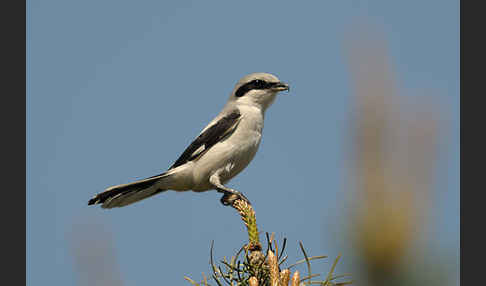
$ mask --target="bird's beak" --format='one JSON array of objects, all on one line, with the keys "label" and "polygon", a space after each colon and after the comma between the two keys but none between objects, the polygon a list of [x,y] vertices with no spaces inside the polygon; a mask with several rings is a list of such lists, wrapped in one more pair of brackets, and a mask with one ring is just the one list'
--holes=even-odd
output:
[{"label": "bird's beak", "polygon": [[282,91],[286,90],[289,91],[289,85],[285,83],[281,82],[274,84],[272,87],[273,90],[278,91]]}]

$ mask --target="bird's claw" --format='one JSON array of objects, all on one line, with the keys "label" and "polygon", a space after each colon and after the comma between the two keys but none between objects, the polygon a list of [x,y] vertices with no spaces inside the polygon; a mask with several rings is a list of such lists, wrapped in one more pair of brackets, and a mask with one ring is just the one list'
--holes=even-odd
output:
[{"label": "bird's claw", "polygon": [[242,200],[246,202],[251,205],[251,204],[247,198],[241,193],[237,191],[233,192],[228,192],[223,195],[220,200],[221,203],[226,206],[231,206],[237,200]]}]

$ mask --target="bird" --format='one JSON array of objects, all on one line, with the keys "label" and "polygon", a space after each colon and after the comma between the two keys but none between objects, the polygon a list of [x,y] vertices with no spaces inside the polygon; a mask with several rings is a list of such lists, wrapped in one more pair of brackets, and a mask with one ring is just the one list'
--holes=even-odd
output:
[{"label": "bird", "polygon": [[219,202],[226,206],[231,205],[240,198],[250,204],[249,200],[240,192],[224,185],[245,169],[255,156],[260,145],[264,123],[265,112],[274,102],[278,93],[282,91],[290,92],[289,84],[280,81],[274,74],[258,72],[246,75],[239,80],[234,87],[226,103],[218,115],[207,125],[169,168],[164,173],[129,183],[109,187],[89,200],[88,205],[101,204],[101,208],[108,209],[126,206],[169,190],[176,191],[189,191],[200,192],[215,190],[223,194]]}]

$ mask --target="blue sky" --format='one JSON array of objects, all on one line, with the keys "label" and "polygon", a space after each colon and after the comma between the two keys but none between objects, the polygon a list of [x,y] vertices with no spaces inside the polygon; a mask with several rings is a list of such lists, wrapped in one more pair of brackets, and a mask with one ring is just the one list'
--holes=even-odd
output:
[{"label": "blue sky", "polygon": [[[221,205],[217,193],[167,193],[128,207],[109,211],[87,206],[88,199],[108,186],[161,173],[173,162],[196,135],[220,110],[237,80],[249,72],[271,72],[292,86],[289,95],[279,97],[268,111],[260,150],[249,167],[228,185],[247,194],[255,207],[260,230],[289,238],[288,251],[291,262],[301,258],[297,242],[301,239],[313,255],[346,253],[346,249],[337,249],[333,238],[340,230],[333,220],[342,216],[344,185],[352,95],[351,80],[342,40],[364,18],[385,35],[398,84],[406,90],[433,90],[446,110],[449,118],[442,134],[433,216],[434,228],[430,239],[457,260],[459,253],[459,1],[446,0],[412,1],[146,1],[92,1],[30,0],[27,5],[27,280],[29,285],[76,285],[79,278],[72,254],[70,235],[78,225],[101,224],[111,233],[117,268],[125,285],[182,285],[184,274],[199,280],[202,272],[209,273],[208,253],[211,240],[215,240],[215,256],[220,257],[235,252],[244,241],[244,229],[234,211]],[[323,231],[319,225],[334,226]]]}]

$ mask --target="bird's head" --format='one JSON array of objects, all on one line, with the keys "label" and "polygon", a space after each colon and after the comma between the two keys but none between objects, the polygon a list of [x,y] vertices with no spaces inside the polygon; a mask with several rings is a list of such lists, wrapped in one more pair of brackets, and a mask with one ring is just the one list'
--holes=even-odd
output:
[{"label": "bird's head", "polygon": [[238,104],[242,104],[256,106],[260,108],[264,111],[273,103],[278,92],[286,90],[289,91],[289,86],[281,81],[274,75],[267,73],[252,73],[241,78],[236,85],[231,95],[230,100]]}]

